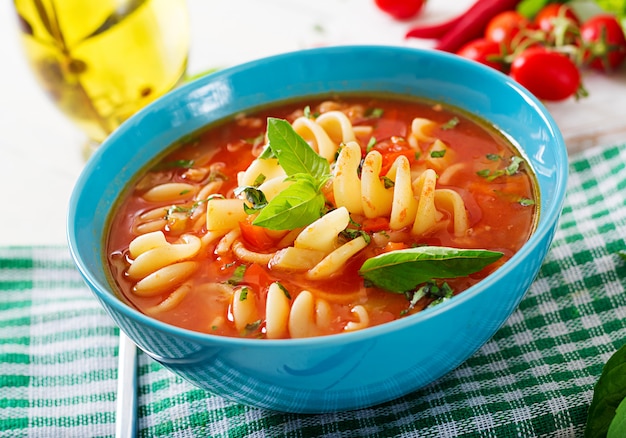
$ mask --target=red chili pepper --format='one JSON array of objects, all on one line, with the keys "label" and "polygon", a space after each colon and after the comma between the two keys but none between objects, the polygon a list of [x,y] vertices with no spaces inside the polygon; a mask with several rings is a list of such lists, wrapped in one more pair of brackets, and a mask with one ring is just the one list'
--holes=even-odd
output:
[{"label": "red chili pepper", "polygon": [[440,23],[429,25],[417,26],[412,28],[406,33],[405,38],[439,39],[449,32],[460,22],[463,17],[462,14],[447,21]]},{"label": "red chili pepper", "polygon": [[417,28],[412,29],[407,33],[407,37],[414,37],[427,38],[431,37],[423,35],[432,35],[439,40],[435,47],[437,49],[455,53],[465,44],[470,41],[483,36],[486,27],[491,18],[500,13],[509,10],[514,10],[521,0],[477,0],[474,4],[467,9],[464,13],[444,23],[441,23],[439,27],[434,26],[423,29]]},{"label": "red chili pepper", "polygon": [[478,0],[463,14],[462,18],[453,29],[441,38],[435,47],[437,49],[450,52],[457,52],[465,43],[483,35],[488,22],[496,15],[502,12],[515,9],[520,0]]}]

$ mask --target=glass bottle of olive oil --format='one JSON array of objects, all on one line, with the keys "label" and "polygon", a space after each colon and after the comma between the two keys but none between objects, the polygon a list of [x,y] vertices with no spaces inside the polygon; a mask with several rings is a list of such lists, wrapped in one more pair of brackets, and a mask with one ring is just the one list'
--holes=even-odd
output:
[{"label": "glass bottle of olive oil", "polygon": [[133,113],[174,87],[185,73],[189,48],[189,19],[185,0],[14,0],[23,43],[28,60],[43,88],[60,109],[83,129],[93,142],[99,143]]}]

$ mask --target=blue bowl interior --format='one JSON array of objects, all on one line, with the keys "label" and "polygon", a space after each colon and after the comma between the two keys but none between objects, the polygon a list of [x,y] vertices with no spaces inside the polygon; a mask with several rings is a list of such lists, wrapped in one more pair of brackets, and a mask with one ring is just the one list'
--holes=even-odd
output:
[{"label": "blue bowl interior", "polygon": [[[448,308],[459,306],[504,277],[523,260],[536,255],[542,258],[545,245],[551,240],[564,198],[567,175],[567,153],[559,130],[543,105],[519,85],[503,74],[448,53],[396,47],[374,46],[352,46],[315,49],[275,56],[217,72],[176,89],[133,116],[105,141],[88,162],[74,189],[68,215],[68,239],[71,252],[79,270],[100,301],[115,315],[130,319],[159,331],[204,344],[251,346],[258,344],[257,340],[223,338],[191,332],[164,324],[145,316],[123,303],[112,290],[106,266],[105,241],[109,216],[120,195],[140,171],[163,154],[166,149],[182,137],[239,112],[280,101],[335,92],[340,93],[371,92],[418,96],[454,106],[492,123],[517,145],[535,171],[540,193],[540,218],[532,238],[507,264],[478,285],[442,305],[403,320],[340,336],[280,341],[263,341],[267,346],[294,345],[339,347],[354,340],[369,338],[414,324],[418,321],[445,315]],[[493,322],[487,330],[492,334],[520,301],[525,290],[516,296],[501,319]],[[472,350],[459,353],[458,364],[487,339],[479,338],[478,345],[471,345]]]}]

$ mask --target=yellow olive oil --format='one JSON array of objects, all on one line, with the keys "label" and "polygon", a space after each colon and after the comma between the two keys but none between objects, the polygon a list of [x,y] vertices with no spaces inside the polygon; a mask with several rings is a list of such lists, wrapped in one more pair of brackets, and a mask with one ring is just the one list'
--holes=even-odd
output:
[{"label": "yellow olive oil", "polygon": [[126,119],[142,107],[173,88],[185,73],[189,48],[189,20],[185,0],[14,0],[25,52],[38,80],[51,98],[61,110],[82,128],[93,141],[100,142]]}]

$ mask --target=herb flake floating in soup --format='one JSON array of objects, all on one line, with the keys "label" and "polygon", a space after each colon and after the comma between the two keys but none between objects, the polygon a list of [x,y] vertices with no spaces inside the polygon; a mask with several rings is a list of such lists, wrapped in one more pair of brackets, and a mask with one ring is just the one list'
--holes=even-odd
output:
[{"label": "herb flake floating in soup", "polygon": [[108,244],[110,268],[122,295],[139,310],[166,323],[202,332],[226,336],[276,339],[326,335],[358,330],[402,318],[443,302],[480,281],[508,260],[528,240],[536,222],[535,181],[526,163],[504,136],[488,125],[438,104],[389,98],[344,97],[327,100],[287,104],[241,116],[187,139],[136,183],[112,219]]}]

